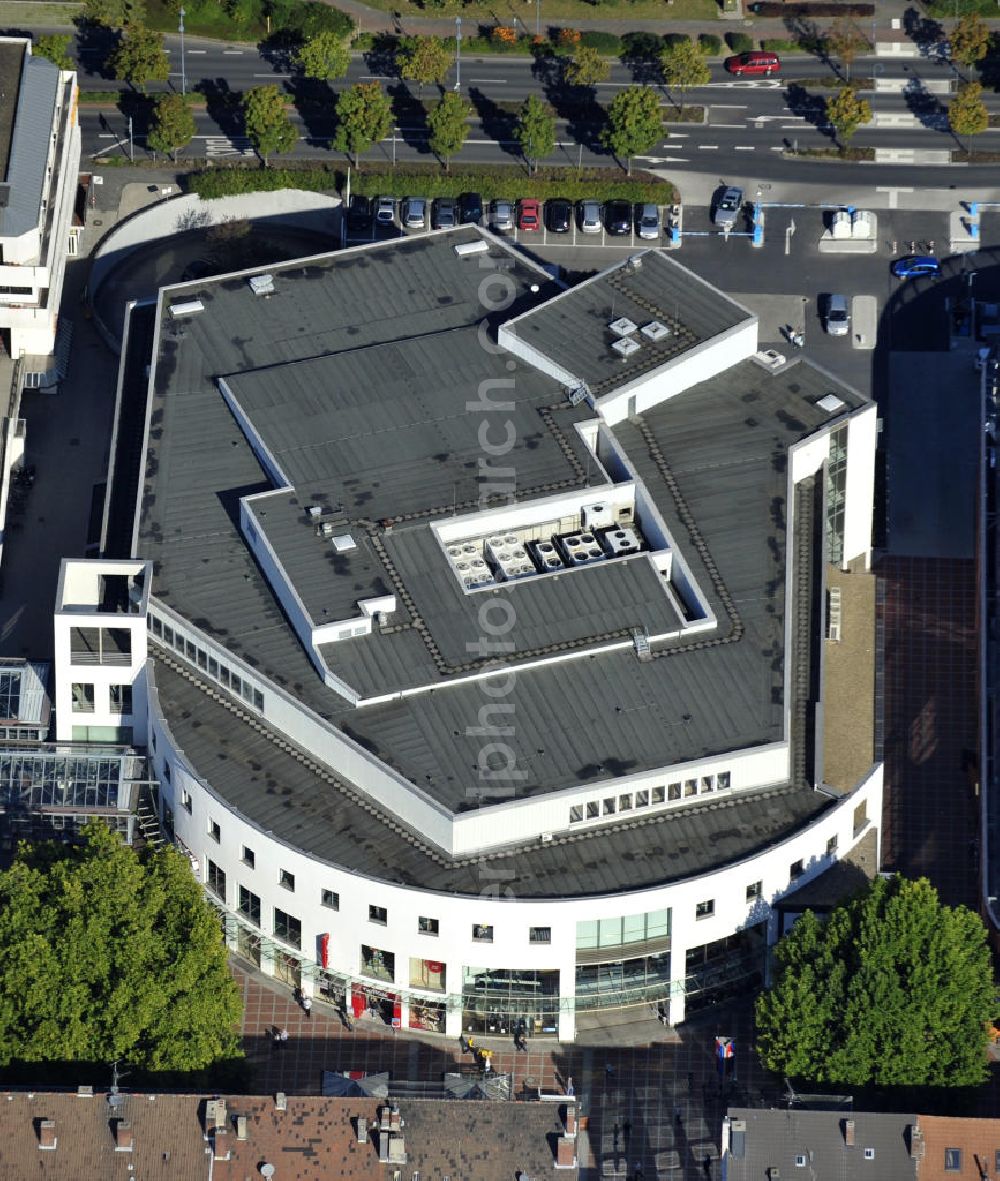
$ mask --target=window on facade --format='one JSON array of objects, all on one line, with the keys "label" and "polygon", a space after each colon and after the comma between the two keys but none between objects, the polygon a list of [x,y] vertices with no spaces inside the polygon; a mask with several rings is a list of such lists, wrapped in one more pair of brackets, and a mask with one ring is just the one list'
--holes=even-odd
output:
[{"label": "window on facade", "polygon": [[182,788],[181,797],[181,803],[183,808],[190,814],[191,814],[193,806],[192,795],[186,790]]},{"label": "window on facade", "polygon": [[571,806],[569,819],[571,824],[581,822],[584,818],[582,805]]},{"label": "window on facade", "polygon": [[321,902],[322,906],[335,911],[339,911],[339,893],[328,889],[321,889]]},{"label": "window on facade", "polygon": [[529,927],[529,942],[536,944],[547,944],[551,943],[551,927]]},{"label": "window on facade", "polygon": [[656,911],[608,918],[578,921],[576,925],[576,947],[581,950],[591,950],[665,939],[669,938],[671,931],[671,912],[668,908]]},{"label": "window on facade", "polygon": [[240,884],[238,894],[238,907],[239,913],[249,920],[255,926],[260,927],[261,917],[261,901],[259,897]]},{"label": "window on facade", "polygon": [[829,857],[835,854],[838,848],[838,838],[836,834],[828,839],[826,846],[826,852]]},{"label": "window on facade", "polygon": [[866,801],[863,801],[854,808],[854,835],[857,836],[868,822]]},{"label": "window on facade", "polygon": [[599,812],[600,806],[599,801],[589,801],[586,806],[587,815],[587,819],[590,819],[599,817],[600,811]]},{"label": "window on facade", "polygon": [[700,902],[696,904],[696,919],[700,919],[714,915],[714,898]]},{"label": "window on facade", "polygon": [[279,883],[282,888],[294,892],[295,888],[295,875],[285,869],[281,869],[279,873]]},{"label": "window on facade", "polygon": [[667,792],[667,798],[671,801],[675,801],[681,798],[681,783],[673,783],[668,785]]},{"label": "window on facade", "polygon": [[221,829],[219,823],[212,820],[209,821],[209,835],[216,843],[220,843],[221,839]]},{"label": "window on facade", "polygon": [[636,808],[648,807],[649,803],[649,790],[641,790],[636,792],[635,799],[635,804]]},{"label": "window on facade", "polygon": [[757,881],[746,886],[746,900],[749,902],[757,900],[762,897],[762,881]]},{"label": "window on facade", "polygon": [[262,692],[256,689],[253,689],[253,705],[255,709],[262,712],[264,709],[264,698]]},{"label": "window on facade", "polygon": [[439,934],[439,920],[423,916],[418,916],[418,933],[436,936]]},{"label": "window on facade", "polygon": [[394,982],[394,953],[365,945],[361,945],[361,970],[363,974],[372,977],[388,982]]},{"label": "window on facade", "polygon": [[690,797],[696,795],[697,791],[697,779],[690,779],[685,781],[684,786],[684,797]]},{"label": "window on facade", "polygon": [[301,923],[299,919],[275,907],[274,912],[274,933],[275,937],[296,948],[301,948]]},{"label": "window on facade", "polygon": [[472,928],[472,937],[474,941],[493,943],[493,925],[474,924]]},{"label": "window on facade", "polygon": [[72,683],[72,711],[80,713],[93,713],[95,708],[95,685],[87,683]]},{"label": "window on facade", "polygon": [[800,859],[795,861],[790,865],[789,874],[790,878],[794,880],[801,876],[804,870],[803,861]]},{"label": "window on facade", "polygon": [[618,807],[619,811],[624,811],[631,810],[633,805],[633,798],[631,794],[623,794],[618,797]]},{"label": "window on facade", "polygon": [[132,686],[128,684],[111,684],[109,688],[109,697],[110,707],[112,711],[127,715],[132,713]]},{"label": "window on facade", "polygon": [[727,771],[725,772],[720,772],[716,778],[716,785],[718,790],[723,790],[728,789],[731,785],[731,773]]},{"label": "window on facade", "polygon": [[962,1154],[960,1148],[945,1148],[944,1153],[944,1167],[947,1172],[956,1172],[961,1171],[962,1165]]},{"label": "window on facade", "polygon": [[207,868],[207,884],[210,891],[214,894],[222,901],[226,902],[226,874],[217,864],[208,859]]},{"label": "window on facade", "polygon": [[703,776],[701,779],[701,789],[702,793],[708,793],[714,791],[714,778],[711,776]]},{"label": "window on facade", "polygon": [[614,798],[606,798],[603,802],[603,811],[604,815],[614,815],[616,810],[615,800]]},{"label": "window on facade", "polygon": [[243,846],[242,853],[242,861],[247,867],[251,869],[255,868],[255,854],[253,849],[247,846]]},{"label": "window on facade", "polygon": [[828,460],[826,471],[826,535],[828,558],[831,564],[840,565],[843,560],[847,465],[848,432],[846,424],[831,433]]},{"label": "window on facade", "polygon": [[369,905],[369,921],[383,926],[387,924],[387,910],[385,907]]},{"label": "window on facade", "polygon": [[654,805],[663,803],[665,799],[665,785],[660,785],[653,787],[651,795],[651,803]]}]

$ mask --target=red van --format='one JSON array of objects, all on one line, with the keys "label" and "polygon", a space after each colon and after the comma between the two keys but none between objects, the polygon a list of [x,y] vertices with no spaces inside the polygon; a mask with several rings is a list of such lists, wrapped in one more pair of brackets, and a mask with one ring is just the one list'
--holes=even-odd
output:
[{"label": "red van", "polygon": [[776,54],[763,51],[748,51],[725,59],[724,65],[727,71],[734,75],[770,75],[780,70],[780,60]]}]

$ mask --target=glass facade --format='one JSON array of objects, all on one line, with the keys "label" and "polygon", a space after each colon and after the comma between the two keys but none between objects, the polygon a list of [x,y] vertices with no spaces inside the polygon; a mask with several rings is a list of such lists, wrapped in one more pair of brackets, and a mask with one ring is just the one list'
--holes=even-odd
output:
[{"label": "glass facade", "polygon": [[463,1028],[466,1032],[494,1035],[510,1035],[522,1020],[529,1034],[545,1034],[554,1035],[558,1032],[559,994],[559,970],[511,969],[465,967],[463,971]]},{"label": "glass facade", "polygon": [[590,965],[578,965],[576,969],[576,986],[577,1008],[581,1010],[600,1008],[623,1007],[666,998],[670,995],[671,958],[669,950],[661,953]]},{"label": "glass facade", "polygon": [[576,946],[578,950],[595,950],[605,948],[613,948],[660,939],[669,939],[671,931],[671,910],[663,910],[605,919],[583,921],[576,924]]},{"label": "glass facade", "polygon": [[832,432],[826,474],[826,537],[828,560],[832,565],[839,565],[843,562],[847,466],[848,427],[844,425]]}]

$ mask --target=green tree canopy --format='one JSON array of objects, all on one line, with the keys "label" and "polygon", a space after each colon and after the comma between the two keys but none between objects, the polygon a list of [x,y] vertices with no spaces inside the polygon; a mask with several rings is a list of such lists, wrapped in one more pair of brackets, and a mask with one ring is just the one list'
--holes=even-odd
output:
[{"label": "green tree canopy", "polygon": [[669,89],[680,93],[682,106],[684,94],[690,87],[707,85],[711,78],[711,72],[704,55],[696,43],[687,38],[665,44],[660,55],[660,63],[666,85]]},{"label": "green tree canopy", "polygon": [[74,68],[74,63],[68,51],[71,40],[70,34],[52,34],[40,36],[33,40],[32,55],[50,60],[61,70],[70,70]]},{"label": "green tree canopy", "polygon": [[11,867],[0,874],[0,1066],[16,1061],[110,1063],[118,1059],[150,1071],[196,1071],[241,1056],[236,1028],[241,1016],[240,992],[229,974],[218,919],[207,904],[186,860],[173,849],[138,854],[99,822],[86,826],[82,846],[47,845],[23,846]]},{"label": "green tree canopy", "polygon": [[392,126],[392,110],[390,101],[377,82],[356,84],[340,94],[336,106],[337,126],[332,148],[351,157],[358,167],[360,154],[385,138]]},{"label": "green tree canopy", "polygon": [[567,62],[564,72],[564,79],[568,85],[582,87],[592,87],[607,80],[610,74],[610,62],[593,47],[580,46],[572,59]]},{"label": "green tree canopy", "polygon": [[838,58],[844,67],[846,75],[850,77],[851,66],[857,56],[871,48],[871,42],[853,17],[838,17],[823,36],[823,47],[828,54]]},{"label": "green tree canopy", "polygon": [[635,155],[648,152],[665,133],[662,114],[657,93],[652,87],[637,85],[618,92],[608,108],[608,122],[602,133],[602,141],[618,160],[625,160],[629,174],[631,170],[631,158]]},{"label": "green tree canopy", "polygon": [[984,58],[989,50],[990,32],[980,15],[974,11],[962,16],[953,28],[951,34],[951,56],[953,60],[967,67],[971,67]]},{"label": "green tree canopy", "polygon": [[415,82],[420,86],[427,84],[442,85],[451,67],[453,56],[452,52],[439,37],[432,36],[416,36],[403,39],[397,52],[397,63],[401,77],[405,80]]},{"label": "green tree canopy", "polygon": [[443,95],[441,101],[428,115],[429,141],[430,150],[445,162],[446,170],[450,167],[450,158],[460,151],[469,133],[468,117],[472,109],[464,98],[458,93],[450,91]]},{"label": "green tree canopy", "polygon": [[111,62],[115,76],[141,88],[145,92],[149,81],[167,81],[170,71],[169,57],[165,49],[162,35],[140,24],[132,23],[124,28]]},{"label": "green tree canopy", "polygon": [[175,92],[159,96],[156,101],[149,130],[146,139],[147,146],[154,151],[168,154],[175,160],[177,153],[191,142],[196,132],[195,120],[185,97]]},{"label": "green tree canopy", "polygon": [[989,114],[982,97],[983,87],[979,82],[969,81],[960,85],[948,108],[949,129],[957,136],[977,136],[989,128]]},{"label": "green tree canopy", "polygon": [[253,88],[244,94],[242,102],[246,132],[252,145],[266,166],[271,155],[291,150],[297,139],[297,133],[285,107],[284,97],[276,85],[269,84]]},{"label": "green tree canopy", "polygon": [[342,77],[347,73],[350,63],[350,51],[344,39],[329,31],[322,31],[306,39],[295,54],[295,63],[306,78],[324,81],[331,81]]},{"label": "green tree canopy", "polygon": [[987,934],[981,919],[965,907],[945,907],[927,879],[879,878],[861,895],[832,911],[825,924],[807,911],[775,948],[775,983],[757,1002],[757,1045],[766,1067],[780,1074],[836,1086],[967,1086],[983,1082],[987,1076],[987,1026],[998,1009]]},{"label": "green tree canopy", "polygon": [[551,154],[555,146],[555,117],[536,95],[529,95],[522,105],[519,113],[514,135],[531,170],[535,169],[539,160]]},{"label": "green tree canopy", "polygon": [[118,28],[131,24],[141,24],[145,19],[145,0],[84,0],[82,17],[87,22],[113,28]]},{"label": "green tree canopy", "polygon": [[826,116],[829,123],[833,126],[842,145],[847,146],[858,127],[871,121],[872,117],[872,110],[868,101],[858,95],[858,91],[851,86],[841,86],[835,96],[826,100]]}]

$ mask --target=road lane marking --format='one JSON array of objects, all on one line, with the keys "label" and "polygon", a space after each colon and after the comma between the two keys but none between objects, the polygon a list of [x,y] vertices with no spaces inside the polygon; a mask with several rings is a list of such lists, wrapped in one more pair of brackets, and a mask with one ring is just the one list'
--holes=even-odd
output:
[{"label": "road lane marking", "polygon": [[472,83],[508,84],[508,79],[490,78],[471,78],[467,80]]},{"label": "road lane marking", "polygon": [[272,73],[256,73],[251,76],[257,78],[272,79],[287,80],[291,79],[292,75],[288,74]]},{"label": "road lane marking", "polygon": [[186,52],[187,56],[198,55],[203,55],[207,54],[207,50],[201,49],[187,49]]},{"label": "road lane marking", "polygon": [[751,151],[755,150],[755,147],[750,145],[734,145],[734,150],[741,151]]},{"label": "road lane marking", "polygon": [[743,124],[733,124],[709,122],[707,125],[713,128],[732,129],[745,130],[747,125]]},{"label": "road lane marking", "polygon": [[714,145],[700,144],[702,145],[697,145],[699,150],[719,150],[719,145]]},{"label": "road lane marking", "polygon": [[222,51],[223,55],[244,55],[242,50],[229,49]]}]

